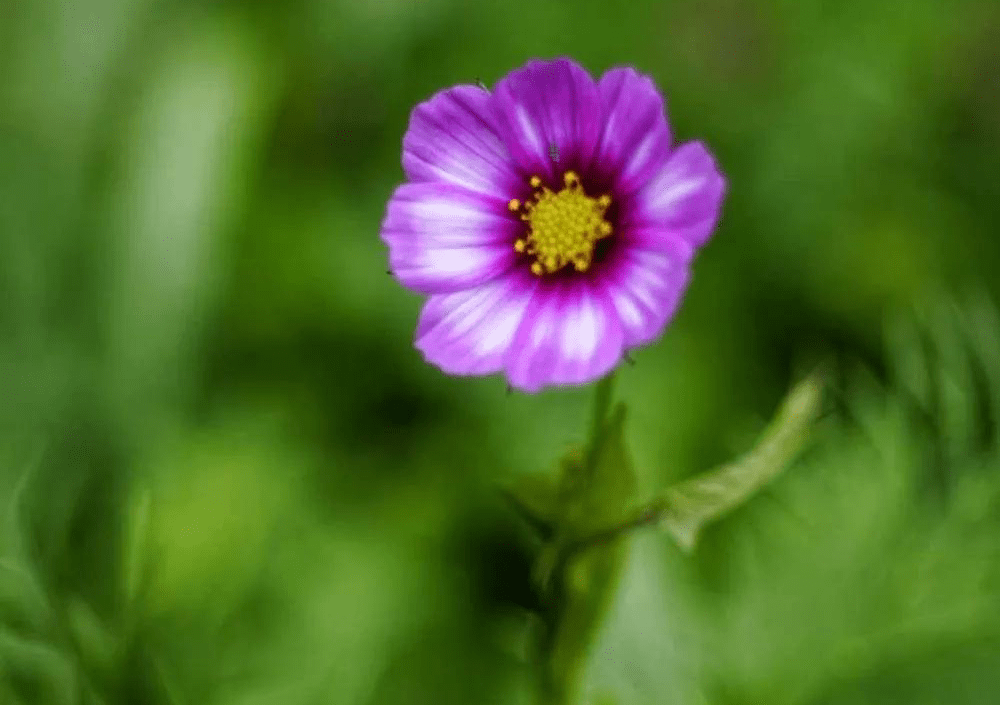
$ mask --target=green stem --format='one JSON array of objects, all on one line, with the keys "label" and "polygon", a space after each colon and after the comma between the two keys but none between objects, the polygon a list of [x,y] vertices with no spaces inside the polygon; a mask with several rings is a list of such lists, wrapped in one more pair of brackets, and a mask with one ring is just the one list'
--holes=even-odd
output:
[{"label": "green stem", "polygon": [[[564,662],[565,654],[559,652],[556,639],[565,605],[560,603],[567,598],[563,581],[568,562],[578,548],[573,537],[557,530],[557,534],[540,555],[537,571],[542,577],[542,583],[552,603],[552,622],[547,627],[548,633],[543,636],[538,655],[540,679],[538,697],[538,705],[572,705],[578,687],[575,682],[579,672],[579,668],[571,668]],[[588,494],[594,477],[612,404],[615,376],[614,371],[595,384],[589,432],[582,471],[583,494]]]},{"label": "green stem", "polygon": [[580,538],[567,547],[566,553],[571,554],[613,541],[636,530],[657,524],[663,519],[667,511],[667,504],[661,499],[656,499],[632,512],[624,521]]},{"label": "green stem", "polygon": [[[602,443],[605,426],[610,412],[613,393],[615,372],[613,371],[595,384],[589,434],[587,439],[581,471],[580,483],[584,486],[574,491],[584,494],[589,493]],[[547,546],[543,549],[536,566],[535,576],[544,593],[547,592],[557,566],[562,566],[568,554],[566,550],[570,538],[565,535],[565,530],[556,527],[555,534]]]}]

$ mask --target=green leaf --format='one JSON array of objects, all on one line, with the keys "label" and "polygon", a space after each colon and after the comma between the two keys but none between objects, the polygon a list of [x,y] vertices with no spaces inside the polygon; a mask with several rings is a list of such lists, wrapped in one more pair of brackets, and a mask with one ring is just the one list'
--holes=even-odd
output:
[{"label": "green leaf", "polygon": [[22,514],[22,505],[27,486],[33,481],[39,461],[36,457],[21,473],[11,493],[2,530],[0,556],[0,626],[26,636],[36,636],[47,632],[51,625],[53,616],[50,604],[40,577],[36,575],[32,565],[32,555]]},{"label": "green leaf", "polygon": [[661,524],[673,537],[683,550],[692,551],[700,531],[709,523],[718,519],[741,504],[781,473],[799,453],[818,414],[822,395],[822,384],[819,374],[813,374],[792,389],[772,422],[755,448],[738,460],[678,484],[667,490],[662,499],[663,509]]},{"label": "green leaf", "polygon": [[17,632],[24,635],[37,635],[46,633],[51,624],[52,614],[44,591],[30,570],[16,561],[4,558],[0,560],[0,626]]},{"label": "green leaf", "polygon": [[71,662],[63,653],[44,642],[23,638],[5,630],[0,630],[0,676],[8,682],[15,693],[25,701],[45,705],[60,705],[74,703],[77,683],[77,675]]},{"label": "green leaf", "polygon": [[153,560],[151,555],[152,505],[152,492],[146,487],[137,492],[127,517],[128,527],[125,538],[124,561],[124,589],[129,616],[133,617],[138,605],[145,596],[153,569]]},{"label": "green leaf", "polygon": [[109,673],[115,664],[117,653],[117,640],[90,606],[81,600],[74,598],[69,601],[66,613],[67,624],[77,647],[79,657],[89,669],[105,674]]},{"label": "green leaf", "polygon": [[544,539],[548,539],[554,531],[554,524],[559,511],[559,488],[555,477],[536,473],[519,475],[509,480],[500,486],[500,491],[524,520]]}]

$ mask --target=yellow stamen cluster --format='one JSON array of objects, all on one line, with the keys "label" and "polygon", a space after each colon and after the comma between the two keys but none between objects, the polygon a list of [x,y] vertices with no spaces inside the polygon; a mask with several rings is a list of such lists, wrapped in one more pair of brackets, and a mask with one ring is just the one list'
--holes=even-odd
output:
[{"label": "yellow stamen cluster", "polygon": [[528,233],[514,243],[515,251],[535,257],[530,269],[536,275],[553,273],[571,263],[578,272],[585,272],[591,265],[596,241],[612,235],[612,226],[603,217],[612,200],[607,194],[596,198],[585,195],[577,173],[568,170],[564,175],[565,188],[553,193],[536,175],[529,181],[535,192],[532,199],[522,204],[518,199],[512,199],[507,206],[513,212],[521,211],[520,218],[529,225]]}]

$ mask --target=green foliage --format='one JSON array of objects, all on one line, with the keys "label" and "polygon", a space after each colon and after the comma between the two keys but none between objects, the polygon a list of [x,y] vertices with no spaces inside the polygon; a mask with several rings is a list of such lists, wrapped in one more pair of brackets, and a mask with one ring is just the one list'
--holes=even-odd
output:
[{"label": "green foliage", "polygon": [[[859,370],[848,373],[839,412],[825,418],[808,455],[762,494],[709,530],[693,557],[665,556],[643,543],[644,553],[633,556],[612,621],[590,666],[597,682],[642,701],[653,692],[673,702],[768,703],[987,702],[996,691],[1000,640],[998,518],[1000,452],[996,411],[1000,387],[995,383],[1000,357],[982,355],[996,342],[995,311],[981,302],[966,307],[933,305],[929,325],[909,330],[925,341],[924,352],[914,354],[914,340],[903,338],[907,373],[892,365],[901,380],[925,380],[923,401],[902,386],[887,390]],[[978,374],[981,381],[944,394],[948,380]],[[659,570],[636,566],[639,561],[659,562]],[[653,620],[662,627],[661,633],[642,628]],[[956,438],[978,439],[955,448]],[[674,653],[675,661],[666,663],[661,656]],[[659,595],[659,605],[642,596]]]},{"label": "green foliage", "polygon": [[698,534],[706,524],[717,519],[740,505],[783,471],[799,452],[819,412],[822,381],[815,374],[797,385],[790,393],[756,447],[738,460],[673,486],[666,491],[653,508],[661,518],[660,522],[683,550],[692,551]]},{"label": "green foliage", "polygon": [[585,679],[586,662],[620,579],[630,533],[653,524],[665,526],[682,549],[689,554],[702,527],[736,509],[770,482],[796,458],[820,409],[822,379],[816,372],[792,389],[758,445],[741,459],[678,484],[637,510],[635,475],[624,437],[625,406],[620,404],[608,419],[612,377],[597,384],[591,438],[585,452],[572,452],[562,459],[558,476],[520,475],[504,488],[514,508],[536,532],[542,543],[535,559],[534,575],[542,595],[541,614],[543,626],[535,657],[540,668],[540,703],[576,703]]},{"label": "green foliage", "polygon": [[[593,71],[633,63],[665,90],[676,140],[705,139],[731,182],[722,227],[697,260],[690,293],[666,336],[618,374],[619,396],[629,403],[625,443],[634,459],[634,502],[754,448],[800,359],[835,353],[828,405],[804,455],[773,480],[750,472],[756,494],[725,513],[684,515],[699,544],[691,556],[654,531],[580,554],[573,569],[588,577],[566,621],[591,648],[564,652],[567,668],[586,672],[584,699],[685,705],[993,702],[997,685],[1000,330],[996,315],[1000,182],[997,178],[996,4],[976,0],[627,3],[592,0],[491,3],[315,0],[202,3],[105,1],[11,4],[0,25],[0,450],[0,704],[372,705],[527,702],[531,624],[543,606],[530,570],[541,544],[515,531],[481,488],[547,464],[581,439],[587,391],[506,397],[501,380],[450,379],[424,364],[411,342],[418,301],[383,274],[386,251],[376,235],[389,192],[401,179],[399,144],[412,106],[445,85],[497,78],[529,57],[571,54]],[[536,525],[554,532],[553,513],[571,508],[578,532],[619,519],[529,479]],[[599,453],[607,467],[627,468],[617,437]],[[979,280],[985,289],[956,306],[954,296]],[[632,488],[602,488],[624,502]],[[609,598],[609,618],[591,620]]]}]

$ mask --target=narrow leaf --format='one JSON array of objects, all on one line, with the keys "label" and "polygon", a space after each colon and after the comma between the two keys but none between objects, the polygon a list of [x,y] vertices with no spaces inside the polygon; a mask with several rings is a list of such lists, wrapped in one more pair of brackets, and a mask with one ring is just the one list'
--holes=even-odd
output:
[{"label": "narrow leaf", "polygon": [[117,654],[117,645],[115,637],[92,608],[85,602],[77,598],[72,598],[68,603],[66,615],[68,628],[76,643],[78,656],[90,670],[108,674],[114,667]]},{"label": "narrow leaf", "polygon": [[10,685],[13,691],[25,701],[42,705],[70,705],[76,701],[77,676],[74,666],[64,653],[44,642],[21,637],[11,632],[0,629],[0,674]]},{"label": "narrow leaf", "polygon": [[661,524],[673,537],[684,551],[692,550],[703,527],[744,503],[748,498],[780,474],[791,462],[802,448],[820,408],[822,385],[819,374],[813,374],[793,388],[756,447],[739,460],[680,483],[667,490],[663,498],[664,509]]},{"label": "narrow leaf", "polygon": [[514,477],[500,486],[500,492],[516,511],[519,516],[543,539],[547,539],[551,536],[559,505],[559,491],[556,478],[539,474],[525,474]]}]

